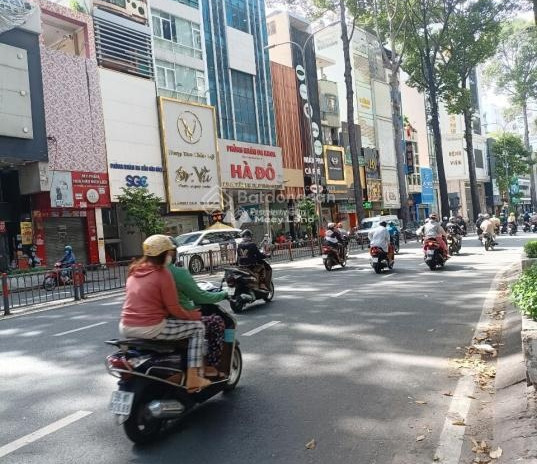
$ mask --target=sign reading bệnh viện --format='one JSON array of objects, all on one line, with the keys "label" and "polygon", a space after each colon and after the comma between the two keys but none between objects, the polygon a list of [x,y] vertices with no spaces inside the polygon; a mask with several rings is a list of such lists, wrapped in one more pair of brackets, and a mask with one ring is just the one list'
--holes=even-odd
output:
[{"label": "sign reading b\u1ec7nh vi\u1ec7n", "polygon": [[203,211],[210,212],[221,209],[220,178],[218,168],[218,155],[216,139],[214,108],[210,106],[197,104],[190,104],[167,98],[159,97],[159,105],[163,143],[165,155],[167,192],[170,211],[176,212],[187,211]]},{"label": "sign reading b\u1ec7nh vi\u1ec7n", "polygon": [[222,184],[222,188],[241,189],[279,189],[283,187],[284,177],[281,151],[281,147],[277,147],[241,142],[223,139],[218,139],[219,148]]}]

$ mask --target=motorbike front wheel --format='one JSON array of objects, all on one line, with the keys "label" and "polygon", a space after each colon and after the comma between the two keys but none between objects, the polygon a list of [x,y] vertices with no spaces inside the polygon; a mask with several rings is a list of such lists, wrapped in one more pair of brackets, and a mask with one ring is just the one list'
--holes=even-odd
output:
[{"label": "motorbike front wheel", "polygon": [[274,295],[274,285],[272,281],[271,281],[269,285],[269,292],[268,294],[264,299],[265,302],[269,302],[273,299]]},{"label": "motorbike front wheel", "polygon": [[56,279],[53,277],[50,276],[45,278],[43,282],[43,288],[47,291],[53,291],[56,286]]},{"label": "motorbike front wheel", "polygon": [[241,351],[238,345],[236,343],[233,353],[231,363],[229,378],[224,387],[224,391],[227,392],[232,391],[237,385],[240,379],[242,371],[242,356]]}]

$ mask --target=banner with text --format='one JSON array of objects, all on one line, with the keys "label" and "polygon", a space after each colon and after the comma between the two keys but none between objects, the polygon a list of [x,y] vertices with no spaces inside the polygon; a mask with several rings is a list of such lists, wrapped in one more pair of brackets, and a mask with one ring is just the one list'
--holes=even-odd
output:
[{"label": "banner with text", "polygon": [[166,178],[168,198],[170,210],[174,212],[187,211],[203,211],[210,212],[221,208],[221,198],[215,125],[214,108],[206,105],[190,104],[167,98],[159,97],[159,104],[166,171]]},{"label": "banner with text", "polygon": [[237,189],[282,189],[284,178],[281,149],[282,148],[235,141],[223,139],[218,140],[219,147],[222,188]]}]

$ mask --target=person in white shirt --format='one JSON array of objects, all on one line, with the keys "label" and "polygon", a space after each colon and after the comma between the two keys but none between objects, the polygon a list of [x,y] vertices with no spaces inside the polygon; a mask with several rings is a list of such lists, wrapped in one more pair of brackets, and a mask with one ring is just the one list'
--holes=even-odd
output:
[{"label": "person in white shirt", "polygon": [[434,213],[429,216],[430,221],[424,225],[423,230],[423,234],[425,239],[430,238],[435,238],[437,241],[445,257],[447,257],[448,253],[447,244],[447,233],[438,221],[438,216]]},{"label": "person in white shirt", "polygon": [[372,230],[368,234],[369,241],[370,243],[370,247],[376,247],[381,248],[384,252],[388,253],[390,250],[390,236],[388,231],[386,227],[387,223],[383,220],[379,225],[379,226]]}]

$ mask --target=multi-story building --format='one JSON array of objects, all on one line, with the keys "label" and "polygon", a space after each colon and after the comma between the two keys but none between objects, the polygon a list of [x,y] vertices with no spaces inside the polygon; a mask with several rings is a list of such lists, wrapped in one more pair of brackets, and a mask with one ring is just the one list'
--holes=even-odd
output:
[{"label": "multi-story building", "polygon": [[[468,164],[464,134],[464,120],[462,115],[448,114],[445,106],[441,105],[440,118],[444,161],[450,206],[452,214],[461,214],[465,217],[471,217],[471,201]],[[478,209],[486,211],[486,203],[485,184],[490,181],[487,154],[486,137],[483,132],[481,125],[480,99],[477,73],[473,73],[469,81],[469,85],[476,113],[473,122],[473,142],[477,184],[480,204]]]},{"label": "multi-story building", "polygon": [[[363,30],[356,29],[351,44],[353,60],[352,65],[352,74],[355,99],[355,119],[353,123],[359,125],[359,151],[361,152],[362,180],[365,185],[364,194],[365,205],[370,214],[387,213],[400,208],[401,204],[399,197],[390,92],[387,77],[387,71],[383,64],[380,47],[375,37]],[[317,34],[316,46],[317,56],[325,62],[322,68],[323,79],[337,83],[338,104],[341,122],[347,120],[346,90],[344,78],[344,61],[339,26],[333,26]],[[342,207],[346,208],[348,203],[352,198],[351,192],[347,192],[347,200],[341,200]],[[352,175],[346,185],[352,189]],[[342,124],[342,139],[345,139],[344,125]],[[329,192],[332,188],[329,178],[327,182]],[[345,162],[350,164],[350,160],[347,156]]]},{"label": "multi-story building", "polygon": [[[0,14],[3,18],[0,36],[0,97],[0,109],[0,270],[5,271],[11,266],[25,266],[27,262],[23,255],[28,254],[33,243],[30,200],[22,194],[20,184],[20,174],[25,166],[38,165],[47,161],[48,157],[39,38],[41,27],[38,9],[33,9],[22,26],[14,27],[9,26],[9,11],[5,11],[10,3],[2,2],[0,6]],[[25,2],[13,2],[9,5],[20,13],[25,10]]]}]

